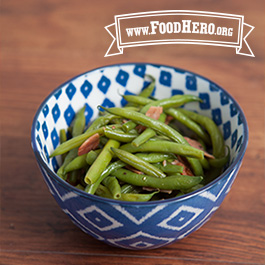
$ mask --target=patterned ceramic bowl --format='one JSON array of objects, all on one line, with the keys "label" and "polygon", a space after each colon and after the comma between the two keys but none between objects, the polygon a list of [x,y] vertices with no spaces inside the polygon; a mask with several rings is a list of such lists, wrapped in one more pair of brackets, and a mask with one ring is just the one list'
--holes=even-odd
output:
[{"label": "patterned ceramic bowl", "polygon": [[[80,75],[63,84],[44,100],[37,112],[33,122],[31,136],[32,146],[39,166],[49,190],[61,208],[80,229],[97,239],[114,246],[136,250],[141,249],[149,249],[161,247],[183,238],[200,228],[213,214],[218,208],[229,191],[241,165],[248,141],[248,129],[245,117],[238,103],[223,89],[206,78],[187,71],[168,66],[142,63],[129,63],[102,67]],[[146,84],[144,74],[150,74],[156,77],[156,86],[154,94],[155,98],[162,98],[177,94],[192,94],[201,97],[204,103],[188,104],[189,109],[197,111],[212,118],[219,127],[224,136],[225,142],[231,149],[231,157],[229,165],[219,177],[206,186],[192,193],[176,198],[160,201],[138,202],[124,202],[103,198],[83,192],[70,185],[57,176],[55,172],[60,164],[60,157],[49,159],[49,154],[59,145],[59,129],[69,127],[75,113],[86,103],[86,118],[87,122],[96,118],[98,114],[97,106],[101,105],[109,107],[120,106],[124,104],[120,94],[137,94]]]}]

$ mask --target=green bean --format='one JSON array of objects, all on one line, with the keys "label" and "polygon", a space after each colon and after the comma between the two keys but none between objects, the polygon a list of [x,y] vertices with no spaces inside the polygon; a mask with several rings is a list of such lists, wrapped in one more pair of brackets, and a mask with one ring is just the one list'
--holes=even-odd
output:
[{"label": "green bean", "polygon": [[72,149],[79,147],[83,142],[91,136],[97,133],[99,133],[101,136],[104,132],[104,128],[102,127],[97,129],[89,131],[88,131],[80,135],[70,139],[57,147],[50,156],[51,157],[52,157],[63,154],[71,150]]},{"label": "green bean", "polygon": [[117,118],[119,118],[119,116],[114,115],[108,113],[106,114],[103,115],[105,116],[101,116],[94,120],[90,125],[86,131],[86,133],[93,131],[102,127],[106,125],[111,121]]},{"label": "green bean", "polygon": [[175,95],[171,97],[155,101],[152,101],[144,106],[141,110],[141,113],[146,113],[151,106],[159,106],[164,108],[165,109],[173,107],[178,107],[183,105],[189,102],[198,101],[202,101],[199,97],[191,95]]},{"label": "green bean", "polygon": [[167,98],[159,100],[153,100],[149,98],[145,98],[140,96],[132,95],[124,95],[123,98],[128,101],[139,105],[143,105],[145,106],[141,109],[141,113],[146,113],[147,110],[152,106],[158,106],[162,107],[166,109],[173,107],[178,107],[183,105],[189,102],[198,101],[202,101],[199,97],[191,95],[175,95],[169,98]]},{"label": "green bean", "polygon": [[135,128],[137,125],[136,123],[131,120],[130,120],[126,122],[122,125],[123,130],[126,132],[128,132]]},{"label": "green bean", "polygon": [[75,116],[73,123],[72,134],[73,137],[75,137],[83,133],[85,126],[86,121],[84,113],[85,113],[85,106],[79,110]]},{"label": "green bean", "polygon": [[118,141],[111,139],[110,139],[104,147],[100,154],[99,155],[89,169],[86,174],[84,179],[87,184],[91,184],[95,183],[110,162],[113,156],[111,151],[110,150],[111,147],[118,148],[120,144]]},{"label": "green bean", "polygon": [[113,197],[111,193],[108,188],[101,184],[100,184],[97,189],[95,193],[97,195],[101,197],[110,198],[108,199],[113,199]]},{"label": "green bean", "polygon": [[[200,164],[201,164],[202,168],[207,170],[210,169],[210,165],[208,160],[207,157],[203,157],[205,158],[199,160]],[[206,152],[206,145],[202,139],[198,139],[198,141],[201,145],[204,151],[205,150]]]},{"label": "green bean", "polygon": [[121,197],[121,188],[119,183],[116,177],[112,176],[107,176],[102,182],[104,185],[105,186],[108,188],[114,199],[120,199]]},{"label": "green bean", "polygon": [[[60,138],[60,144],[61,144],[67,141],[66,129],[65,131],[65,129],[61,129],[60,132],[59,140]],[[60,157],[62,157],[62,163],[63,163],[66,156],[66,154],[64,154]]]},{"label": "green bean", "polygon": [[129,193],[122,193],[121,196],[120,200],[125,201],[139,202],[143,202],[150,201],[154,195],[158,193],[160,191],[156,191],[152,193],[143,194]]},{"label": "green bean", "polygon": [[[148,76],[150,79],[151,77],[152,82],[149,85],[149,86],[142,90],[144,91],[140,92],[139,96],[144,98],[148,98],[152,93],[155,87],[155,78],[150,75],[145,75]],[[136,127],[137,124],[136,123],[132,121],[127,121],[123,126],[124,131],[127,132]],[[139,104],[135,104],[131,102],[130,102],[126,105],[131,106],[136,106]],[[125,98],[124,95],[123,97]]]},{"label": "green bean", "polygon": [[91,150],[89,153],[81,155],[76,157],[65,166],[64,170],[64,174],[65,174],[71,171],[77,170],[83,168],[87,165],[91,165],[95,160],[101,150]]},{"label": "green bean", "polygon": [[[106,136],[101,136],[100,138],[100,142],[99,146],[103,146],[108,142],[109,138],[105,137]],[[104,128],[103,131],[104,133]]]},{"label": "green bean", "polygon": [[172,154],[168,153],[156,153],[152,152],[154,153],[136,153],[135,155],[139,157],[143,160],[150,163],[158,163],[168,159],[173,159],[176,157]]},{"label": "green bean", "polygon": [[115,176],[121,181],[137,186],[149,187],[158,189],[167,190],[177,190],[188,189],[198,184],[202,181],[203,177],[201,176],[195,176],[175,175],[169,176],[165,178],[158,178],[146,175],[141,175],[122,168],[114,171],[113,174]]},{"label": "green bean", "polygon": [[108,165],[108,166],[102,173],[98,180],[94,183],[86,186],[85,190],[87,193],[94,194],[100,184],[104,179],[106,177],[112,173],[115,170],[124,166],[125,166],[125,163],[119,160],[119,161],[114,162]]},{"label": "green bean", "polygon": [[185,193],[181,191],[179,191],[175,197],[179,197],[185,195]]},{"label": "green bean", "polygon": [[158,168],[136,156],[124,150],[119,149],[115,148],[111,148],[112,152],[122,161],[131,166],[139,170],[144,173],[154,177],[155,177],[163,178],[167,176],[160,170]]},{"label": "green bean", "polygon": [[[84,107],[79,111],[78,111],[73,121],[72,132],[72,136],[75,137],[79,136],[83,131],[85,126],[85,114],[84,116],[85,107]],[[66,176],[64,170],[68,163],[72,161],[77,155],[78,154],[77,149],[70,150],[70,149],[63,153],[65,153],[69,151],[71,151],[70,152],[64,156],[63,163],[60,167],[57,172],[57,176],[58,175],[65,180],[66,180]],[[56,148],[56,150],[60,149],[62,146],[67,145],[67,142],[69,141],[64,141],[63,143]],[[57,152],[55,150],[51,156],[55,156],[53,154]]]},{"label": "green bean", "polygon": [[[62,165],[60,167],[57,171],[57,175],[61,178],[65,180],[66,180],[66,176],[67,177],[64,171],[65,168],[68,164],[70,162],[76,157],[77,157],[78,153],[78,151],[75,147],[75,149],[70,150],[65,157],[65,158]],[[59,148],[61,146],[60,144]]]},{"label": "green bean", "polygon": [[137,147],[144,143],[154,136],[156,135],[156,133],[153,129],[149,128],[146,128],[139,136],[132,141],[132,145],[136,146]]},{"label": "green bean", "polygon": [[121,186],[121,193],[135,193],[135,186],[134,186],[130,184],[125,184]]},{"label": "green bean", "polygon": [[80,185],[81,184],[84,188],[85,189],[87,185],[84,180],[84,175],[87,170],[88,170],[89,166],[87,166],[82,169],[80,169],[80,174],[78,180]]},{"label": "green bean", "polygon": [[[156,132],[151,128],[146,128],[143,132],[132,141],[132,145],[137,146],[135,147],[139,146],[144,143],[151,138],[156,135]],[[166,118],[166,115],[163,113],[162,113],[159,118],[158,120],[162,122],[165,122]]]},{"label": "green bean", "polygon": [[73,170],[75,171],[71,171],[67,176],[67,180],[71,185],[75,186],[77,183],[80,172],[77,170]]},{"label": "green bean", "polygon": [[212,119],[208,117],[202,115],[188,110],[182,109],[179,110],[196,122],[205,127],[205,128],[209,134],[211,139],[213,151],[213,156],[217,158],[224,156],[224,140],[222,135],[219,129]]},{"label": "green bean", "polygon": [[123,95],[123,98],[127,101],[131,103],[133,103],[139,105],[146,105],[152,102],[156,102],[155,101],[149,98],[143,97],[136,95]]},{"label": "green bean", "polygon": [[197,190],[203,187],[203,185],[202,184],[198,184],[188,189],[182,190],[183,193],[186,194]]},{"label": "green bean", "polygon": [[60,144],[62,144],[62,143],[67,141],[66,130],[65,129],[61,129],[60,132],[59,140],[60,138]]},{"label": "green bean", "polygon": [[195,132],[197,136],[201,138],[205,143],[210,144],[210,140],[208,135],[200,126],[187,116],[183,113],[179,111],[179,109],[170,108],[165,110],[165,113],[171,116],[178,121],[194,132]]},{"label": "green bean", "polygon": [[227,151],[227,155],[224,156],[220,158],[210,159],[209,160],[210,167],[211,166],[215,168],[221,168],[225,166],[228,162],[230,158],[230,150],[226,145],[226,149],[229,151]]},{"label": "green bean", "polygon": [[124,150],[131,153],[140,152],[158,152],[169,153],[173,153],[177,155],[193,157],[196,158],[201,159],[205,156],[204,155],[203,151],[195,148],[189,145],[181,144],[173,142],[160,140],[149,140],[149,141],[145,143],[138,147],[133,146],[131,143],[125,144],[120,147],[121,150]]},{"label": "green bean", "polygon": [[166,165],[163,165],[159,163],[154,165],[164,172],[170,175],[174,174],[175,176],[178,173],[182,173],[183,171],[183,167],[179,165],[175,165],[170,163],[166,163]]},{"label": "green bean", "polygon": [[148,74],[144,75],[147,76],[151,79],[151,83],[144,89],[139,93],[139,97],[140,96],[148,98],[153,93],[155,86],[155,81],[156,81],[154,77]]},{"label": "green bean", "polygon": [[104,133],[106,137],[112,139],[116,140],[120,142],[130,142],[135,139],[138,135],[139,134],[125,133],[123,131],[119,131],[114,129],[108,128],[110,127],[105,127],[104,129]]},{"label": "green bean", "polygon": [[199,160],[194,158],[186,157],[187,160],[191,167],[193,174],[196,175],[201,176],[199,175],[204,176],[204,173],[203,168]]},{"label": "green bean", "polygon": [[87,164],[86,159],[86,155],[88,154],[83,154],[85,155],[78,156],[74,158],[65,166],[64,170],[64,174],[68,173],[68,172],[80,169],[86,166]]},{"label": "green bean", "polygon": [[[147,98],[153,93],[155,86],[155,81],[156,81],[154,77],[150,75],[146,74],[145,76],[149,77],[151,79],[151,83],[139,93],[139,96]],[[135,104],[133,103],[129,102],[125,105],[128,106],[136,106],[139,104]]]},{"label": "green bean", "polygon": [[92,165],[93,163],[96,159],[101,151],[101,149],[96,149],[98,150],[93,150],[89,151],[86,155],[85,153],[86,157],[86,162],[88,165]]},{"label": "green bean", "polygon": [[210,165],[208,160],[205,156],[204,158],[199,160],[201,164],[201,165],[203,168],[208,170],[209,168],[210,170]]},{"label": "green bean", "polygon": [[84,192],[84,187],[80,184],[78,184],[74,187],[80,190],[83,190]]},{"label": "green bean", "polygon": [[[155,78],[150,75],[145,75],[149,77],[150,77],[152,81],[149,86],[142,90],[144,91],[140,92],[139,96],[147,99],[152,93],[155,87]],[[123,126],[124,131],[127,132],[131,129],[135,128],[137,124],[136,123],[132,121],[127,121]],[[126,104],[128,105],[126,106],[136,106],[139,105],[131,102],[130,102]],[[125,99],[126,99],[124,95],[123,97]]]}]

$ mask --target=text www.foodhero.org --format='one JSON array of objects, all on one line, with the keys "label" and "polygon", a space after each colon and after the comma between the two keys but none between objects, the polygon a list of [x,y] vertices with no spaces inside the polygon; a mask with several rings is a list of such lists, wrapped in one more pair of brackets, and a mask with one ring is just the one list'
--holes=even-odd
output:
[{"label": "text www.foodhero.org", "polygon": [[130,37],[136,36],[153,35],[158,33],[161,34],[177,34],[181,33],[200,34],[218,35],[225,36],[233,36],[233,28],[223,27],[217,26],[213,23],[197,22],[193,22],[190,20],[183,20],[180,22],[168,22],[150,21],[150,26],[142,27],[126,28],[127,36]]}]

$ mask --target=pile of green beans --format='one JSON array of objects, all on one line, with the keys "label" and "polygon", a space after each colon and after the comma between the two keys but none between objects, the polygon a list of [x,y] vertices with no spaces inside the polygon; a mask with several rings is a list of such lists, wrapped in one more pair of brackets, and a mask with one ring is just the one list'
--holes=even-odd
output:
[{"label": "pile of green beans", "polygon": [[[77,113],[71,125],[67,130],[63,129],[60,132],[60,144],[49,157],[61,156],[62,163],[57,172],[58,176],[72,185],[88,193],[116,200],[133,201],[143,201],[167,199],[186,194],[202,187],[218,176],[229,161],[229,148],[225,148],[223,136],[212,119],[197,113],[181,108],[190,102],[202,102],[199,97],[191,95],[177,95],[157,101],[151,96],[155,86],[155,79],[150,75],[152,82],[138,95],[126,95],[122,96],[128,103],[123,107],[106,108],[99,105],[100,112],[99,117],[85,128],[85,106]],[[146,113],[151,108],[160,108],[161,112],[160,117],[156,119]],[[192,146],[190,139],[195,140],[200,146]],[[83,151],[84,145],[89,145],[84,153],[80,152],[80,145]],[[97,142],[87,144],[91,139],[95,138]]]}]

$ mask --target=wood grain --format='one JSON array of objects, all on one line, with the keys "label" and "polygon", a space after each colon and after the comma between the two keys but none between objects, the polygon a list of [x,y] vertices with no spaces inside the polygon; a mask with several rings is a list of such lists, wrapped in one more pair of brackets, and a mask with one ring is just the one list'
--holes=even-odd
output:
[{"label": "wood grain", "polygon": [[[0,97],[1,143],[0,169],[1,173],[0,264],[134,264],[264,264],[265,258],[264,208],[265,204],[264,183],[264,22],[264,1],[188,1],[142,1],[138,0],[127,2],[120,0],[109,1],[105,0],[91,1],[37,0],[2,0],[0,5],[1,47]],[[186,69],[208,77],[229,91],[240,104],[247,118],[249,127],[249,144],[242,166],[230,192],[219,209],[208,223],[195,233],[179,242],[154,251],[129,251],[108,246],[85,234],[72,224],[50,195],[37,166],[30,144],[30,132],[32,120],[39,105],[57,86],[76,75],[96,67],[120,62],[149,62],[166,64]],[[244,15],[246,23],[256,27],[248,38],[248,42],[254,53],[255,58],[235,54],[235,50],[230,48],[190,45],[169,45],[131,48],[125,50],[123,55],[103,58],[112,40],[103,27],[114,22],[114,15],[137,12],[159,10],[192,10],[190,9]]]}]

